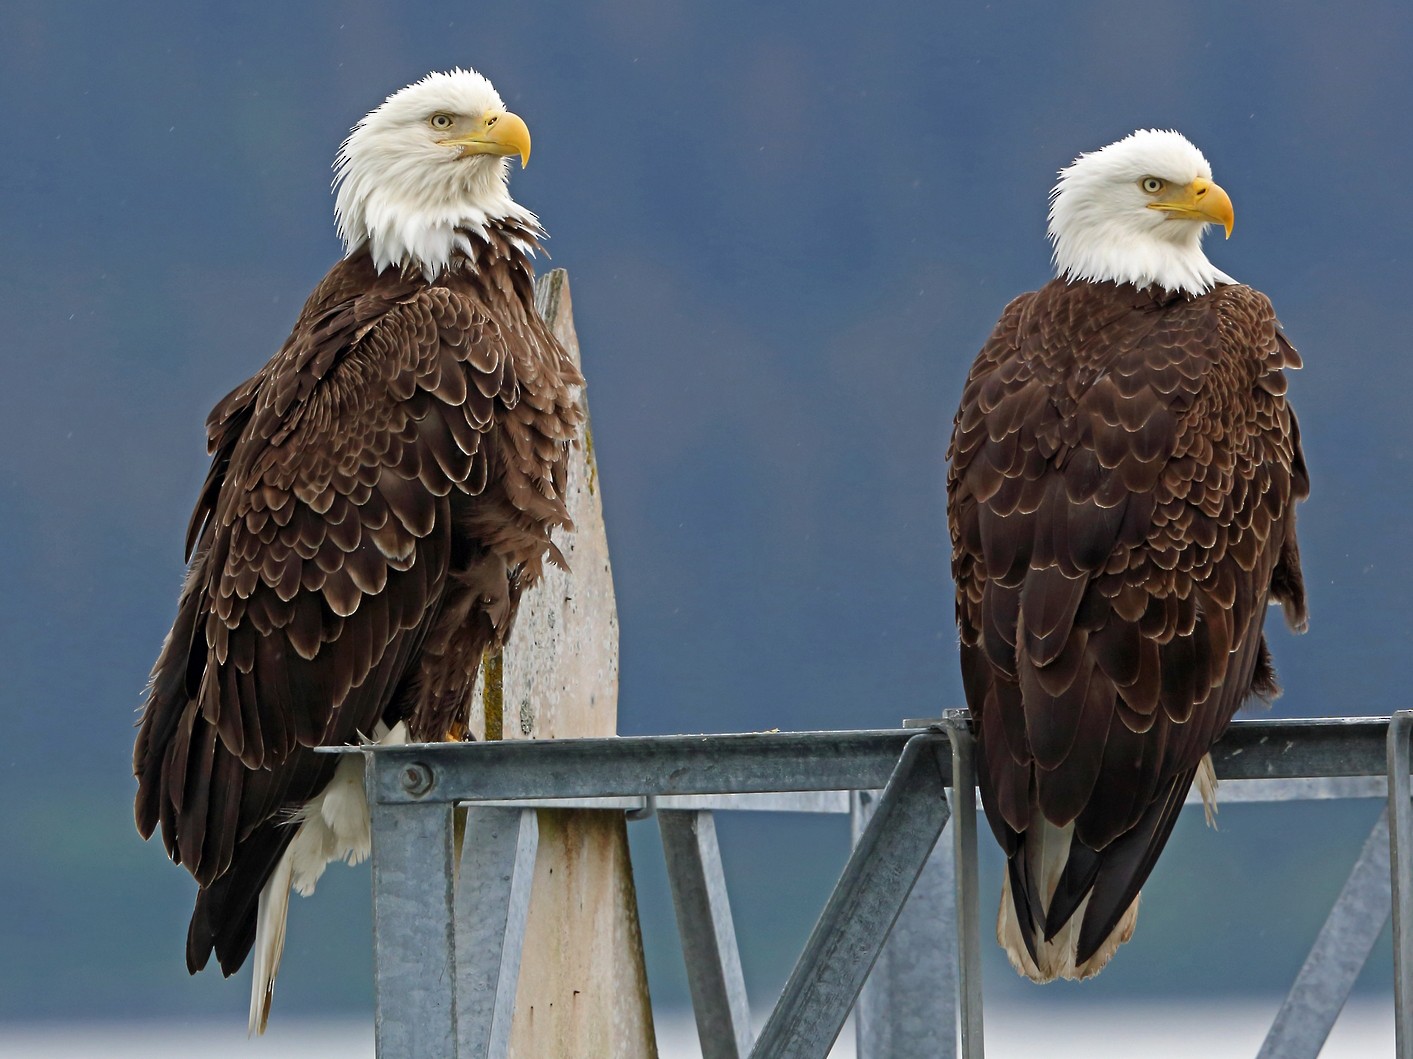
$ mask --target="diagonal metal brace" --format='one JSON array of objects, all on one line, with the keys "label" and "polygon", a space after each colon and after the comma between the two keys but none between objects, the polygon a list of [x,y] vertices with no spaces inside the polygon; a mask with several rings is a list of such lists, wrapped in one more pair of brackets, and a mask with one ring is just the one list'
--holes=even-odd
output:
[{"label": "diagonal metal brace", "polygon": [[1259,1051],[1257,1059],[1317,1059],[1390,913],[1388,812],[1386,808],[1372,829],[1351,872]]},{"label": "diagonal metal brace", "polygon": [[[946,840],[937,842],[872,969],[854,1007],[857,1059],[883,1059],[918,1056],[927,1059],[957,1059],[957,920],[955,904],[955,866],[952,844]],[[855,841],[863,835],[877,802],[879,791],[856,791],[852,796],[851,830]]]},{"label": "diagonal metal brace", "polygon": [[854,850],[752,1052],[751,1059],[825,1059],[950,815],[944,793],[950,778],[950,752],[946,736],[930,730],[912,737],[907,743],[869,823]]},{"label": "diagonal metal brace", "polygon": [[664,810],[657,814],[703,1059],[741,1059],[749,1054],[752,1040],[749,1006],[713,818],[711,811]]}]

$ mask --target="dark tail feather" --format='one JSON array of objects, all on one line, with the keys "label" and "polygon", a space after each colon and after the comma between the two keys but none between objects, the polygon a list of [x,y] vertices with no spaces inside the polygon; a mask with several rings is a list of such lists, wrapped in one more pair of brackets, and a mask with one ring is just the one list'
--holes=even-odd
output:
[{"label": "dark tail feather", "polygon": [[1097,873],[1080,933],[1077,950],[1077,962],[1083,963],[1092,957],[1112,931],[1137,896],[1171,834],[1196,771],[1189,770],[1170,780],[1166,797],[1155,799],[1136,826],[1109,845],[1100,855]]},{"label": "dark tail feather", "polygon": [[199,891],[189,927],[187,943],[187,963],[190,974],[203,970],[214,950],[223,974],[228,977],[235,973],[245,961],[254,942],[260,893],[297,830],[273,819],[260,827],[242,843],[231,869],[209,886]]}]

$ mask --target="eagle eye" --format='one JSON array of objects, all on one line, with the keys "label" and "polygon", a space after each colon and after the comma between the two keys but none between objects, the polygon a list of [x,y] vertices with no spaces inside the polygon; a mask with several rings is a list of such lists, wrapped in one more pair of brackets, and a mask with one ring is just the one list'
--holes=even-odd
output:
[{"label": "eagle eye", "polygon": [[1156,194],[1162,191],[1165,186],[1165,182],[1159,178],[1152,176],[1148,176],[1141,179],[1139,183],[1143,191],[1150,194]]},{"label": "eagle eye", "polygon": [[435,129],[443,131],[451,128],[454,123],[453,119],[450,115],[443,113],[436,113],[429,120],[430,125]]}]

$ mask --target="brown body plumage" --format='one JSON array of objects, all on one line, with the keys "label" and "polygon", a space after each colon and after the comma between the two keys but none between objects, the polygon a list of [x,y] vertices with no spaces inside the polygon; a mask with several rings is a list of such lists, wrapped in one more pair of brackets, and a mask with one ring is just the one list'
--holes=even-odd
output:
[{"label": "brown body plumage", "polygon": [[160,828],[168,855],[189,869],[200,887],[187,938],[187,964],[194,974],[214,955],[228,976],[251,957],[250,1031],[264,1031],[284,944],[290,891],[310,894],[328,862],[366,857],[372,841],[360,757],[317,754],[320,746],[465,738],[482,656],[506,643],[521,595],[558,556],[550,532],[569,521],[563,497],[568,450],[580,422],[579,371],[536,312],[531,263],[542,229],[508,191],[508,157],[529,158],[530,130],[479,73],[461,69],[430,75],[395,93],[356,124],[335,159],[335,213],[346,254],[309,297],[285,345],[258,374],[220,401],[207,422],[212,466],[187,532],[189,568],[174,625],[157,661],[134,752],[137,827],[145,838]]},{"label": "brown body plumage", "polygon": [[1268,602],[1281,602],[1293,627],[1307,621],[1292,506],[1308,493],[1308,480],[1283,372],[1300,364],[1262,293],[1227,283],[1197,296],[1125,283],[1056,280],[1011,302],[970,371],[951,439],[948,499],[963,680],[979,743],[978,774],[986,815],[1009,860],[1000,931],[1018,968],[1035,979],[1093,974],[1131,930],[1137,896],[1170,832],[1202,759],[1244,701],[1277,693],[1262,629]]},{"label": "brown body plumage", "polygon": [[169,855],[189,869],[201,885],[188,937],[187,961],[195,972],[213,952],[227,975],[242,965],[254,939],[258,897],[295,832],[291,817],[333,777],[336,759],[313,752],[316,746],[355,743],[402,720],[415,742],[463,737],[479,661],[507,637],[521,593],[537,578],[544,557],[557,558],[549,532],[568,521],[562,495],[567,448],[577,422],[579,374],[534,309],[529,228],[507,221],[465,235],[472,254],[431,283],[412,270],[375,272],[366,249],[339,263],[312,294],[283,349],[255,376],[219,403],[207,421],[212,467],[188,531],[190,566],[174,626],[156,664],[135,750],[138,828],[147,837],[159,826]]}]

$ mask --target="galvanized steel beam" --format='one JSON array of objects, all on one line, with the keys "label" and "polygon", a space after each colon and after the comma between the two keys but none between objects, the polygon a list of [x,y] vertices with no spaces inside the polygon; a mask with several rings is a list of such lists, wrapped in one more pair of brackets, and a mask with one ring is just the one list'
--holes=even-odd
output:
[{"label": "galvanized steel beam", "polygon": [[[823,790],[819,791],[729,794],[595,797],[479,800],[471,804],[520,808],[617,810],[629,813],[629,819],[649,819],[659,810],[704,811],[745,811],[838,814],[849,813],[849,790]],[[1383,797],[1382,788],[1377,795]]]},{"label": "galvanized steel beam", "polygon": [[[892,730],[502,741],[462,744],[418,744],[378,748],[374,753],[386,766],[378,769],[374,800],[391,802],[534,799],[869,789],[883,786],[913,730]],[[1218,775],[1222,779],[1385,776],[1387,718],[1235,722],[1212,752]],[[405,782],[405,770],[420,767],[431,775],[431,785]],[[331,752],[357,752],[359,748],[339,748]]]},{"label": "galvanized steel beam", "polygon": [[[1377,776],[1340,776],[1236,779],[1220,776],[1217,797],[1218,805],[1272,803],[1276,802],[1374,798],[1387,799],[1387,783],[1385,777],[1381,774]],[[1195,789],[1190,789],[1184,804],[1201,805],[1201,794]]]},{"label": "galvanized steel beam", "polygon": [[1351,872],[1314,943],[1259,1052],[1256,1059],[1317,1059],[1390,914],[1388,813],[1385,809],[1372,829]]},{"label": "galvanized steel beam", "polygon": [[[836,790],[881,787],[886,783],[912,730],[780,733],[533,740],[468,743],[413,744],[379,748],[373,752],[381,761],[372,797],[386,802],[465,801],[582,797]],[[431,781],[408,784],[407,776],[424,771]]]},{"label": "galvanized steel beam", "polygon": [[459,1059],[505,1059],[508,1052],[538,841],[537,812],[532,809],[475,807],[468,808],[455,899],[456,1013]]},{"label": "galvanized steel beam", "polygon": [[[457,1041],[455,994],[456,968],[453,917],[453,827],[451,806],[378,804],[370,805],[372,830],[373,938],[375,977],[375,1027],[378,1059],[402,1059],[409,1056],[456,1056]],[[367,775],[370,788],[378,771],[376,754]]]},{"label": "galvanized steel beam", "polygon": [[949,711],[944,721],[952,752],[952,782],[949,794],[953,820],[953,840],[957,868],[955,874],[958,941],[958,989],[960,1050],[962,1059],[984,1059],[984,1031],[981,952],[978,901],[979,887],[977,849],[976,796],[973,738],[967,710]]},{"label": "galvanized steel beam", "polygon": [[[851,812],[851,790],[834,790],[678,795],[633,795],[474,800],[468,804],[489,807],[551,809],[584,809],[626,811],[631,819],[649,819],[657,810],[777,812],[820,814],[843,814]],[[1221,781],[1218,800],[1221,805],[1274,803],[1294,800],[1387,799],[1387,780],[1381,776],[1359,776],[1234,779],[1227,777]],[[1186,805],[1202,805],[1200,794],[1193,789],[1184,801]]]},{"label": "galvanized steel beam", "polygon": [[1218,779],[1236,778],[1354,776],[1378,776],[1386,774],[1385,740],[1389,719],[1377,718],[1329,718],[1290,720],[1234,721],[1211,752]]},{"label": "galvanized steel beam", "polygon": [[1413,729],[1413,711],[1399,711],[1393,715],[1388,726],[1386,746],[1386,766],[1388,775],[1392,912],[1393,926],[1396,1050],[1399,1059],[1413,1059],[1413,809],[1410,800],[1410,733]]},{"label": "galvanized steel beam", "polygon": [[657,816],[703,1059],[742,1059],[750,1053],[752,1039],[749,1006],[712,813],[705,811],[659,810]]}]

